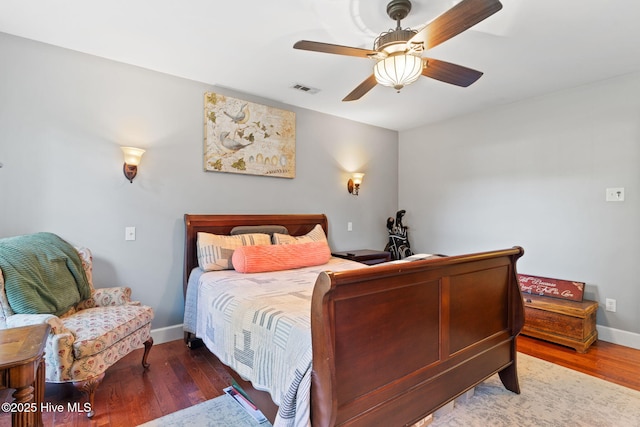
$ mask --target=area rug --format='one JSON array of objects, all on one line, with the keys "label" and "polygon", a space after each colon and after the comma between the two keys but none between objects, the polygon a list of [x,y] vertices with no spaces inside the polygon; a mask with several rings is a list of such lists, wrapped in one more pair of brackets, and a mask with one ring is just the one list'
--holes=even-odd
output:
[{"label": "area rug", "polygon": [[271,427],[270,422],[259,423],[250,415],[230,396],[225,394],[223,395],[151,421],[141,425],[140,427],[190,427],[194,426],[201,427]]},{"label": "area rug", "polygon": [[509,427],[520,426],[543,427],[549,426],[568,427],[640,427],[640,392],[544,361],[518,352],[518,374],[521,394],[517,395],[505,389],[496,374],[476,387],[472,397],[455,403],[453,410],[442,416],[435,416],[429,427],[467,427],[471,426],[486,427]]},{"label": "area rug", "polygon": [[[640,392],[630,389],[526,355],[518,352],[518,371],[521,394],[517,395],[505,389],[496,374],[476,387],[472,397],[457,400],[451,411],[439,411],[428,427],[636,427],[640,426]],[[230,397],[225,395],[143,424],[144,427],[175,427],[192,425],[218,427],[268,427],[269,423],[259,424]],[[383,419],[379,426],[386,426]]]}]

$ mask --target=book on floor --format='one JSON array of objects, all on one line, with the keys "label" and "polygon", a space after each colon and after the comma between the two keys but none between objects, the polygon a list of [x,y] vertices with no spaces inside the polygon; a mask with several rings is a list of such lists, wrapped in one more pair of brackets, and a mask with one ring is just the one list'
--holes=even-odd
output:
[{"label": "book on floor", "polygon": [[245,409],[257,422],[262,423],[268,420],[264,415],[245,395],[232,386],[230,386],[222,390],[229,395]]}]

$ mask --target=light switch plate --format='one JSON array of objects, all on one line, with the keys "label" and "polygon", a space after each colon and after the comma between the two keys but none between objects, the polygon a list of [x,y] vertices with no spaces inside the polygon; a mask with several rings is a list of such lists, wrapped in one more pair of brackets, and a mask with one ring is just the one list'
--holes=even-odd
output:
[{"label": "light switch plate", "polygon": [[125,230],[125,240],[128,241],[132,241],[136,240],[136,231],[135,227],[126,227]]}]

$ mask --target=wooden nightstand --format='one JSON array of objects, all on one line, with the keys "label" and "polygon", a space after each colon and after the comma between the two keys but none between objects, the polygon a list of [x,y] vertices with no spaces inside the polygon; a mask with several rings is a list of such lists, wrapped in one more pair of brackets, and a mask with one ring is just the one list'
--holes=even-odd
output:
[{"label": "wooden nightstand", "polygon": [[364,249],[356,250],[340,252],[336,252],[332,253],[332,256],[351,260],[369,265],[373,265],[381,263],[390,261],[391,257],[390,252],[374,250]]}]

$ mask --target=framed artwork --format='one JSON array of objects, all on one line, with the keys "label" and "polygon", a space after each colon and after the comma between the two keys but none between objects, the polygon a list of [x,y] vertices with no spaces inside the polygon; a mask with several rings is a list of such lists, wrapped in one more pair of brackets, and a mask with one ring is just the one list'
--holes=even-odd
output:
[{"label": "framed artwork", "polygon": [[295,178],[295,113],[288,111],[258,104],[207,91],[204,97],[204,171],[225,172],[291,178]]}]

